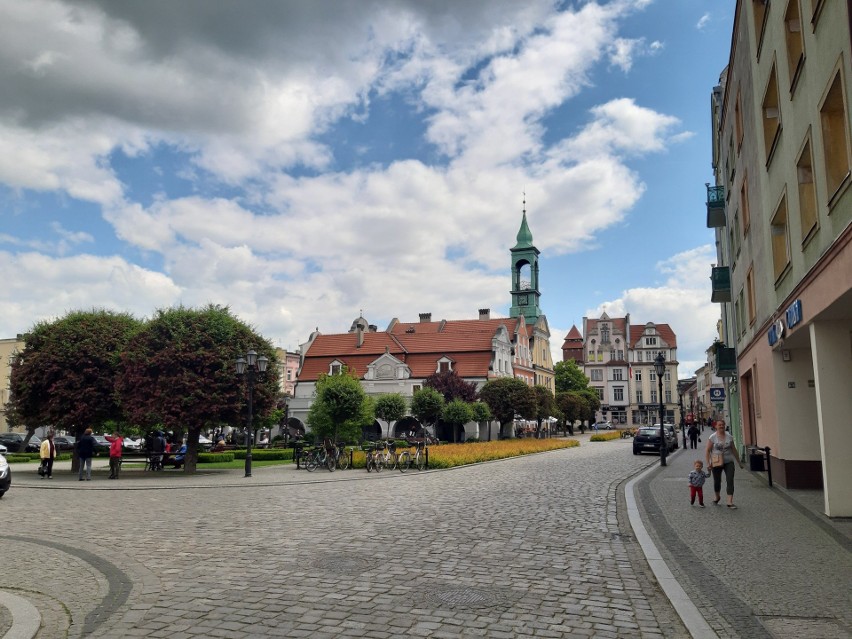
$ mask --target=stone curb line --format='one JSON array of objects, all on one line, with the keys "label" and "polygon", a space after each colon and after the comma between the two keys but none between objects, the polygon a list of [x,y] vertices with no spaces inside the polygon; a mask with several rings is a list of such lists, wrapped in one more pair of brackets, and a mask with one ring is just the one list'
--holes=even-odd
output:
[{"label": "stone curb line", "polygon": [[647,531],[641,518],[634,494],[634,488],[635,484],[653,472],[658,470],[659,466],[653,465],[626,483],[624,492],[630,524],[654,575],[666,596],[680,617],[693,639],[719,639],[716,633],[707,622],[673,575]]},{"label": "stone curb line", "polygon": [[0,589],[0,606],[4,606],[10,611],[12,618],[12,625],[2,639],[32,639],[40,629],[42,618],[37,608],[26,599]]}]

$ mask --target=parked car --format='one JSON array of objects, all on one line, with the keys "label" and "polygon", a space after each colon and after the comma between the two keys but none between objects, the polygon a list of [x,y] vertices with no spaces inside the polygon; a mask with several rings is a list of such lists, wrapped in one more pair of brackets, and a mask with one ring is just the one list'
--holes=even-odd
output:
[{"label": "parked car", "polygon": [[33,435],[27,444],[26,448],[26,452],[39,452],[41,444],[41,438],[37,437],[38,436]]},{"label": "parked car", "polygon": [[8,450],[4,445],[0,444],[0,455],[5,455],[7,454]]},{"label": "parked car", "polygon": [[212,440],[211,440],[202,434],[199,434],[198,441],[198,446],[201,450],[208,451],[212,448],[213,444]]},{"label": "parked car", "polygon": [[0,499],[10,489],[11,483],[11,469],[8,462],[4,456],[0,455]]},{"label": "parked car", "polygon": [[[636,455],[646,452],[660,453],[660,425],[654,426],[642,426],[636,432],[633,439],[633,454]],[[677,439],[672,425],[665,424],[664,428],[666,439],[667,450],[670,451],[677,449]]]},{"label": "parked car", "polygon": [[611,430],[613,427],[612,423],[608,421],[604,421],[602,422],[598,422],[593,425],[592,430]]},{"label": "parked car", "polygon": [[74,450],[75,441],[73,437],[56,435],[58,436],[54,436],[54,444],[56,449],[60,452],[66,452]]},{"label": "parked car", "polygon": [[142,449],[143,441],[142,439],[134,439],[130,437],[124,437],[122,444],[123,449],[129,451],[137,452]]},{"label": "parked car", "polygon": [[20,452],[20,446],[24,440],[24,435],[21,433],[11,432],[8,432],[0,434],[0,443],[13,452]]},{"label": "parked car", "polygon": [[98,452],[109,451],[110,445],[110,441],[103,435],[92,435],[95,440],[95,445],[94,449],[96,453]]}]

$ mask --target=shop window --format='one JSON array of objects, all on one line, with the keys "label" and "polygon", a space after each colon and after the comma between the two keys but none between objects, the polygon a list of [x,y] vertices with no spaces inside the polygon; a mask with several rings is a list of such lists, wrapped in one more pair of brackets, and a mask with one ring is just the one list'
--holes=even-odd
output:
[{"label": "shop window", "polygon": [[835,74],[830,88],[820,110],[824,159],[826,170],[826,184],[829,203],[849,175],[850,169],[848,129],[848,118],[844,102],[840,71]]},{"label": "shop window", "polygon": [[777,282],[785,271],[790,262],[789,237],[788,217],[786,193],[782,198],[771,220],[771,240],[773,263],[773,269],[774,277]]},{"label": "shop window", "polygon": [[813,177],[813,164],[810,139],[808,139],[797,161],[797,172],[799,209],[801,225],[801,238],[803,245],[816,229],[818,220],[816,195]]},{"label": "shop window", "polygon": [[791,94],[793,93],[799,77],[804,60],[804,45],[798,0],[789,0],[784,19],[784,27],[789,75],[791,84],[790,89]]},{"label": "shop window", "polygon": [[770,73],[769,82],[765,91],[762,106],[763,135],[764,139],[767,168],[770,163],[777,142],[781,127],[781,123],[777,79],[777,70],[774,63]]}]

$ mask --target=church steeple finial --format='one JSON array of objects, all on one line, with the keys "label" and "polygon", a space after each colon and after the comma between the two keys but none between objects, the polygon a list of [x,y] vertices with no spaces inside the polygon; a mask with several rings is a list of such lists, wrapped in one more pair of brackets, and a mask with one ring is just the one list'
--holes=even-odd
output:
[{"label": "church steeple finial", "polygon": [[525,190],[523,194],[522,222],[516,238],[517,243],[514,249],[529,248],[533,247],[533,238],[527,222],[526,211]]}]

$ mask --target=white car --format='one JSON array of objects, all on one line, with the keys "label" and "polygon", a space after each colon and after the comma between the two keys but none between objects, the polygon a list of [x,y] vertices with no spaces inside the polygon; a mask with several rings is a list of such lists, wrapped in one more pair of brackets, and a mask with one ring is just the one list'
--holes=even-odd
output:
[{"label": "white car", "polygon": [[125,437],[122,442],[123,448],[128,450],[137,451],[141,450],[142,446],[142,439],[135,440],[130,437]]},{"label": "white car", "polygon": [[5,445],[0,444],[0,455],[5,455],[8,451],[8,450]]},{"label": "white car", "polygon": [[199,449],[206,451],[210,449],[213,444],[212,440],[211,440],[202,434],[199,434],[198,441],[198,445]]}]

